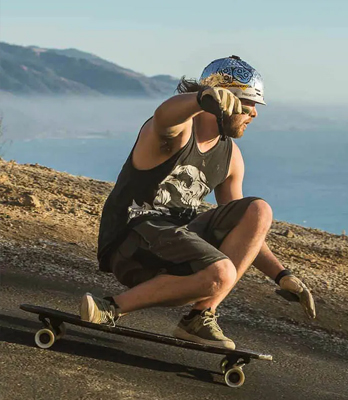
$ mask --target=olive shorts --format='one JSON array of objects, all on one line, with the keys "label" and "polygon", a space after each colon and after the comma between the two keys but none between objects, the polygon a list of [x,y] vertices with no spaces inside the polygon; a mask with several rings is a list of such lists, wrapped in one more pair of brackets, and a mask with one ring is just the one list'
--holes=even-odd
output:
[{"label": "olive shorts", "polygon": [[181,225],[163,216],[154,216],[132,227],[127,237],[110,257],[111,269],[120,283],[131,288],[160,274],[166,274],[184,276],[195,273],[220,260],[229,258],[218,249],[225,238],[237,225],[252,201],[259,199],[258,197],[246,197],[215,208],[200,214],[189,223],[185,225]]}]

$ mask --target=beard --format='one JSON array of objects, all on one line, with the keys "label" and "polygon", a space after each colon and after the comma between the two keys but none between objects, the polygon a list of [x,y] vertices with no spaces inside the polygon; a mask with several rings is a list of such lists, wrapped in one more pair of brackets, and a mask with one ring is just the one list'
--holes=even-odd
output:
[{"label": "beard", "polygon": [[246,122],[251,122],[246,120],[244,116],[238,115],[232,115],[232,116],[223,118],[223,124],[225,135],[234,138],[239,138],[243,136],[244,134],[245,126]]}]

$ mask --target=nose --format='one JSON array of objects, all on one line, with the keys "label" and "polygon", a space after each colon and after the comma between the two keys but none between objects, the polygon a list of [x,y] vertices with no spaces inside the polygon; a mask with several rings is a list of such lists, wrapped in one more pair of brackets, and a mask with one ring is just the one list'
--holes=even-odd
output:
[{"label": "nose", "polygon": [[258,113],[256,109],[256,106],[253,106],[250,115],[252,118],[256,118],[258,115]]}]

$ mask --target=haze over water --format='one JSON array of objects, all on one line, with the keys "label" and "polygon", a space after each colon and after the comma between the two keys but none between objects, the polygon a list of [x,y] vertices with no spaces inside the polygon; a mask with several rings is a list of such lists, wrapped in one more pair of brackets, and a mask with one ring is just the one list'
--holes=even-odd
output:
[{"label": "haze over water", "polygon": [[[243,138],[236,141],[243,154],[246,170],[244,184],[244,196],[253,195],[263,197],[273,208],[274,218],[339,234],[344,230],[348,231],[348,136],[345,121],[339,126],[333,118],[324,118],[322,113],[312,114],[307,110],[272,105],[259,109],[259,116],[248,128]],[[40,99],[36,98],[4,103],[0,105],[4,121],[4,135],[9,141],[0,145],[0,156],[7,160],[14,159],[20,163],[38,163],[62,171],[108,181],[115,181],[119,172],[133,145],[141,124],[151,115],[161,100],[107,99],[94,100],[68,99]],[[208,195],[208,201],[214,202],[214,195]]]}]

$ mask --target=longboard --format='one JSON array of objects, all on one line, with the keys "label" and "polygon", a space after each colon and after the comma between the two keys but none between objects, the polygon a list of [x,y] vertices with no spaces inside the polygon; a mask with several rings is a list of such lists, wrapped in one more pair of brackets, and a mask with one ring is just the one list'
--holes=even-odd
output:
[{"label": "longboard", "polygon": [[119,326],[112,327],[106,325],[96,324],[81,320],[80,316],[44,307],[26,304],[21,304],[20,308],[25,311],[39,315],[39,319],[43,324],[43,328],[37,331],[35,335],[35,343],[39,348],[47,349],[54,345],[55,342],[63,337],[66,332],[65,323],[123,336],[131,337],[163,344],[216,354],[225,355],[220,364],[221,371],[224,375],[226,384],[231,387],[241,387],[246,379],[242,368],[253,359],[272,361],[272,356],[248,350],[230,350],[179,339],[169,336],[139,330],[127,327]]}]

